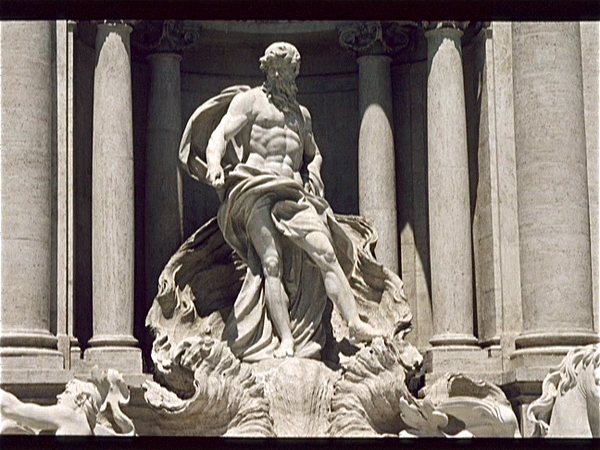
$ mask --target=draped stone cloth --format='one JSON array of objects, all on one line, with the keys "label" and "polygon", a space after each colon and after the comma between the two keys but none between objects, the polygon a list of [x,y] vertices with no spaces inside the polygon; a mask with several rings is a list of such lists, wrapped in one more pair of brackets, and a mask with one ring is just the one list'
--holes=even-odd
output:
[{"label": "draped stone cloth", "polygon": [[268,317],[264,296],[264,280],[261,265],[246,232],[247,224],[253,220],[258,210],[267,210],[282,238],[283,285],[289,297],[289,311],[296,356],[318,357],[325,339],[321,324],[327,299],[320,270],[316,267],[311,258],[296,244],[310,232],[320,231],[330,238],[339,260],[349,277],[353,266],[352,242],[336,221],[330,207],[324,199],[308,193],[293,179],[261,171],[240,163],[229,173],[225,188],[225,198],[218,212],[218,222],[225,239],[248,264],[247,274],[222,336],[228,341],[233,353],[246,360],[269,357],[278,344]]},{"label": "draped stone cloth", "polygon": [[[156,334],[154,353],[166,352],[187,334],[200,331],[201,326],[179,324],[189,332],[173,333],[175,322],[188,315],[191,302],[200,316],[191,320],[199,323],[203,317],[219,310],[223,324],[216,327],[235,355],[243,361],[253,362],[272,357],[279,341],[268,314],[264,294],[264,276],[260,261],[246,230],[258,211],[267,211],[281,236],[282,250],[282,277],[284,288],[289,298],[289,312],[296,357],[319,358],[326,339],[329,316],[326,311],[328,301],[320,271],[311,258],[297,245],[309,232],[320,231],[329,237],[339,262],[353,289],[359,311],[375,326],[390,333],[396,328],[407,326],[412,317],[404,297],[400,279],[375,261],[372,252],[376,239],[376,233],[364,219],[351,216],[344,217],[342,226],[324,198],[310,193],[295,180],[246,165],[246,150],[234,139],[228,147],[222,162],[226,175],[225,185],[217,192],[222,202],[218,212],[218,230],[208,224],[188,239],[168,263],[159,280],[159,292],[146,321]],[[232,98],[238,93],[250,89],[246,86],[235,86],[224,91],[199,107],[190,119],[184,132],[180,149],[180,159],[186,171],[195,179],[205,183],[206,167],[205,151],[210,135],[224,114]],[[215,257],[222,237],[245,264],[237,264],[235,270],[220,270],[235,286],[235,274],[246,269],[239,291],[206,276],[211,270],[206,260],[213,258],[212,264],[236,265],[234,256],[223,263],[224,257]],[[312,192],[323,193],[323,185],[318,175],[304,173],[303,177],[311,186]],[[219,295],[208,294],[212,284]],[[208,247],[214,250],[211,256]],[[347,328],[340,333],[347,334]]]}]

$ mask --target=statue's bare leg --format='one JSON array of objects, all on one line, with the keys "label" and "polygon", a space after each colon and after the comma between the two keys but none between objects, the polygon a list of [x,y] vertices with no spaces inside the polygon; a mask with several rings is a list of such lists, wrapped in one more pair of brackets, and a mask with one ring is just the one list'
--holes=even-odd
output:
[{"label": "statue's bare leg", "polygon": [[315,231],[310,233],[303,240],[296,242],[314,261],[321,271],[323,278],[325,289],[328,296],[334,303],[339,310],[343,318],[348,324],[351,339],[359,341],[370,341],[375,337],[381,335],[375,329],[360,318],[353,293],[349,283],[338,261],[331,243],[327,235],[321,232]]},{"label": "statue's bare leg", "polygon": [[256,212],[253,218],[249,223],[247,230],[252,243],[261,261],[265,280],[265,298],[267,309],[276,331],[280,339],[280,346],[274,352],[275,357],[294,356],[294,343],[291,331],[289,312],[289,299],[282,283],[282,266],[280,237],[271,219],[269,210],[265,208]]}]

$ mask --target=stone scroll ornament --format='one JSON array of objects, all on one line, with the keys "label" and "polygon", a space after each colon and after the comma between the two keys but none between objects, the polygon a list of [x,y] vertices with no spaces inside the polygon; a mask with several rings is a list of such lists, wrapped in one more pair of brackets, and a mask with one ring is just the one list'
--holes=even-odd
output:
[{"label": "stone scroll ornament", "polygon": [[42,432],[60,435],[92,435],[115,436],[132,436],[136,434],[135,426],[130,418],[122,411],[121,406],[129,404],[130,392],[120,373],[113,369],[103,372],[94,367],[91,382],[73,379],[67,383],[64,392],[58,395],[56,404],[48,406],[22,402],[12,394],[0,389],[0,434],[26,434],[34,435]]},{"label": "stone scroll ornament", "polygon": [[529,405],[527,412],[527,417],[535,426],[533,437],[584,438],[600,438],[600,344],[595,344],[571,350],[563,360],[557,369],[551,372],[542,383],[542,396]]},{"label": "stone scroll ornament", "polygon": [[[154,335],[152,351],[155,379],[145,382],[146,420],[137,427],[140,434],[239,436],[396,436],[405,431],[413,434],[423,425],[449,435],[465,430],[469,423],[453,417],[469,414],[458,405],[451,411],[441,410],[442,401],[435,398],[425,405],[415,398],[423,357],[405,338],[410,329],[412,316],[399,277],[377,262],[373,254],[378,234],[363,217],[334,214],[323,197],[323,184],[318,170],[300,171],[303,183],[246,165],[247,151],[237,134],[227,142],[221,161],[225,182],[216,189],[222,203],[218,215],[190,236],[170,259],[159,278],[159,290],[145,321]],[[230,217],[239,214],[232,205],[252,205],[266,197],[271,203],[271,217],[282,238],[282,278],[289,301],[288,311],[294,347],[293,357],[275,354],[280,341],[265,305],[263,270],[249,239]],[[378,332],[377,336],[360,343],[326,293],[320,270],[293,242],[302,231],[297,219],[307,207],[318,212],[300,226],[326,226],[340,267],[348,281],[360,318]],[[232,86],[200,106],[189,119],[182,138],[179,155],[183,168],[199,182],[208,182],[207,145],[236,95],[270,95],[263,84],[264,92],[245,86]],[[497,434],[514,436],[513,417],[502,409],[508,401],[496,390],[486,384],[481,395],[472,401],[480,405],[491,405],[488,421],[499,424]],[[452,429],[427,425],[431,412],[437,410],[456,426]],[[291,111],[275,104],[281,100],[274,95],[268,99],[281,111]],[[444,392],[449,397],[457,384],[449,383]],[[463,402],[463,409],[471,409],[474,403]],[[291,48],[290,44],[279,43],[272,46]]]}]

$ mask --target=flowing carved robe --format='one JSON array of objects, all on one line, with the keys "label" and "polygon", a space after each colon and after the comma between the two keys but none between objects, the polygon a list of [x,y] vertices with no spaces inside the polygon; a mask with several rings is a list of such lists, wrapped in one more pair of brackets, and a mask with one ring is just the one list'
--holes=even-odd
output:
[{"label": "flowing carved robe", "polygon": [[[187,316],[193,303],[200,316],[219,310],[223,321],[221,338],[226,341],[235,355],[243,361],[252,362],[272,357],[279,341],[269,317],[264,296],[264,278],[261,264],[246,231],[246,226],[259,208],[266,208],[282,238],[283,285],[289,298],[289,314],[296,356],[318,358],[325,343],[324,315],[328,301],[320,271],[309,256],[295,244],[311,231],[320,231],[329,236],[339,262],[353,289],[359,310],[376,326],[391,333],[395,327],[408,325],[412,316],[404,298],[400,279],[375,261],[372,252],[376,238],[374,230],[361,218],[350,216],[335,216],[325,199],[308,192],[295,180],[243,164],[247,155],[238,140],[232,139],[222,160],[226,176],[225,186],[217,192],[222,202],[218,212],[219,229],[224,239],[245,263],[245,274],[237,295],[233,296],[227,286],[217,289],[223,295],[211,296],[201,289],[211,289],[206,283],[199,289],[200,272],[208,270],[205,262],[210,255],[198,257],[203,248],[219,248],[217,230],[208,224],[189,238],[172,258],[161,276],[159,292],[146,321],[158,335],[154,347],[155,354],[163,351],[182,338],[187,332],[173,333],[172,316]],[[183,135],[179,157],[187,172],[195,179],[206,183],[205,149],[210,135],[224,114],[235,94],[251,89],[246,86],[233,86],[199,107],[189,120]],[[322,182],[317,174],[305,174],[314,192],[323,192]],[[230,261],[222,264],[231,268],[235,263]]]}]

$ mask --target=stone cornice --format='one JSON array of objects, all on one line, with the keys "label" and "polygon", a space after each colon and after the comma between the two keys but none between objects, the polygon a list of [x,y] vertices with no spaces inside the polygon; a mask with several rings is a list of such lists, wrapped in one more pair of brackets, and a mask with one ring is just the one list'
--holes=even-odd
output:
[{"label": "stone cornice", "polygon": [[143,53],[180,53],[193,47],[199,42],[201,28],[199,25],[191,26],[188,22],[173,20],[167,20],[163,21],[139,21],[132,35],[132,46]]},{"label": "stone cornice", "polygon": [[387,55],[392,56],[401,52],[410,50],[413,46],[418,28],[418,24],[414,22],[403,22],[369,21],[367,22],[358,22],[338,28],[340,45],[358,57],[368,55]]}]

